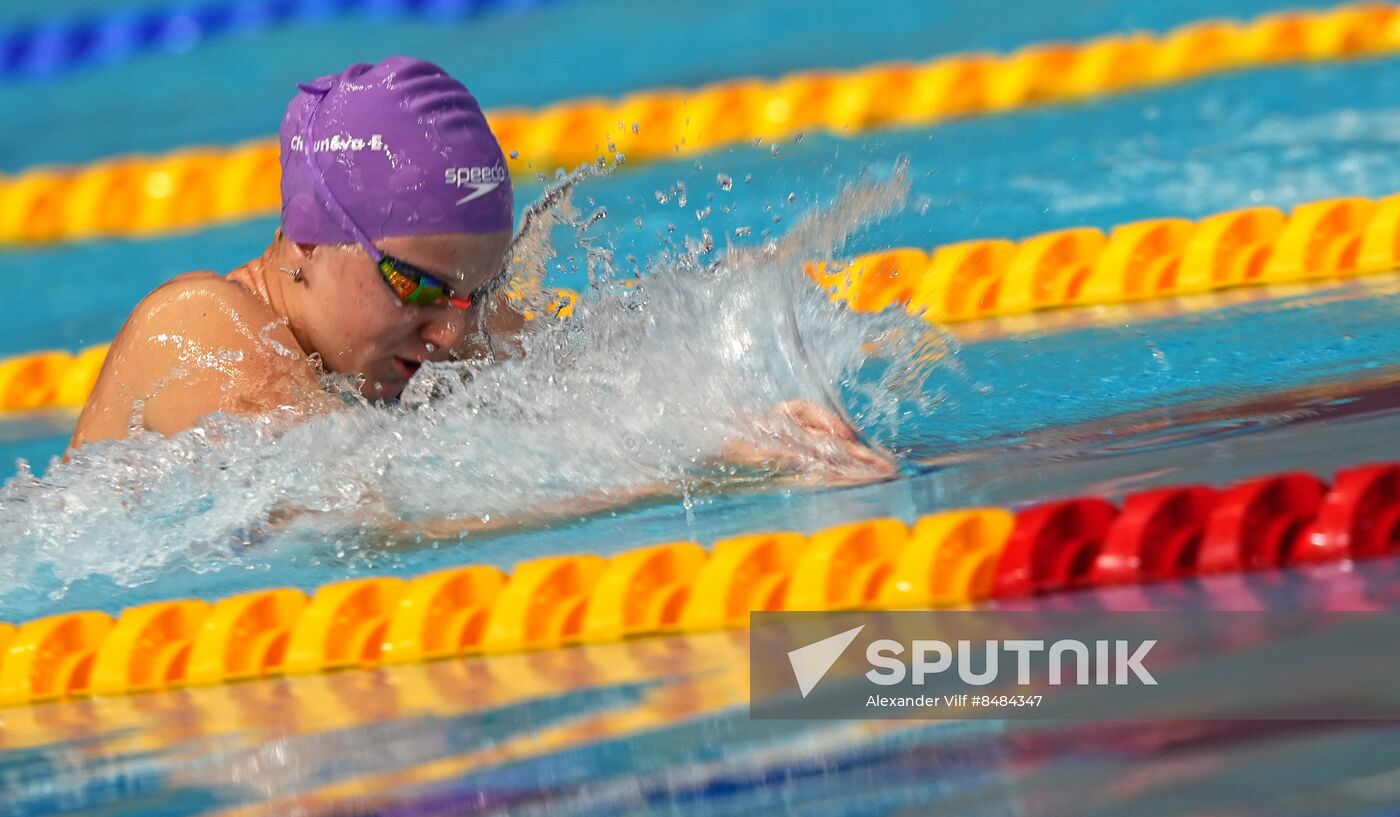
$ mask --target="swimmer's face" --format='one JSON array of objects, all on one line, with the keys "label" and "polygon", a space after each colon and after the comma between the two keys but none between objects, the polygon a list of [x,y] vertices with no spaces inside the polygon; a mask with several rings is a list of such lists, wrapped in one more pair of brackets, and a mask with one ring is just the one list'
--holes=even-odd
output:
[{"label": "swimmer's face", "polygon": [[[359,248],[316,247],[305,270],[305,286],[300,294],[299,334],[328,371],[363,376],[362,394],[370,400],[397,396],[423,361],[445,361],[475,323],[483,303],[464,310],[449,306],[403,305],[386,283],[368,254]],[[463,298],[499,275],[512,236],[508,231],[483,234],[445,234],[388,238],[375,243],[385,252],[438,278],[457,296]]]}]

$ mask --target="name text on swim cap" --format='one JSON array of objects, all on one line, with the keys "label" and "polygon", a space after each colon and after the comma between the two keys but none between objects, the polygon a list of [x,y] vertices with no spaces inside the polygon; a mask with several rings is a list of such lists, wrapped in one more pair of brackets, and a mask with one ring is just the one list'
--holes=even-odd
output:
[{"label": "name text on swim cap", "polygon": [[[315,141],[312,145],[312,153],[318,153],[332,151],[342,152],[346,151],[357,152],[367,149],[379,151],[386,147],[380,134],[373,134],[367,139],[347,135],[335,134]],[[303,150],[304,141],[300,135],[293,135],[290,141],[290,147],[294,150]]]}]

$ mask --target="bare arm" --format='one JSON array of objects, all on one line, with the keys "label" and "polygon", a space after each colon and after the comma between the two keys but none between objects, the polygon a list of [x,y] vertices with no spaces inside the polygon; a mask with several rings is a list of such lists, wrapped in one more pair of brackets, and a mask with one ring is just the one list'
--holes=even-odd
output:
[{"label": "bare arm", "polygon": [[141,302],[115,339],[92,394],[84,408],[71,446],[75,447],[96,440],[126,437],[133,424],[168,435],[190,428],[202,417],[218,412],[252,415],[278,410],[297,417],[329,411],[340,403],[321,389],[317,373],[286,326],[262,301],[241,286],[213,274],[190,274],[162,286]]}]

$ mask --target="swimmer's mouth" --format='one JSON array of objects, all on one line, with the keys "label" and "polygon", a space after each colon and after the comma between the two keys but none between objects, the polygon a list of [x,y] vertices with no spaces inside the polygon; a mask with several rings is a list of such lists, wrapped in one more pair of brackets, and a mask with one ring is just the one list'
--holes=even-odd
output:
[{"label": "swimmer's mouth", "polygon": [[392,362],[396,373],[406,380],[412,379],[412,377],[421,366],[421,362],[397,357],[393,357]]}]

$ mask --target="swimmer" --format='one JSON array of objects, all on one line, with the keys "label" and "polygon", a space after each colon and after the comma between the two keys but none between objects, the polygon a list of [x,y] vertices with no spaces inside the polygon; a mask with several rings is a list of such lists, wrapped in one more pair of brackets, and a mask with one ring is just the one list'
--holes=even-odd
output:
[{"label": "swimmer", "polygon": [[[323,388],[323,374],[334,373],[356,378],[361,396],[370,401],[396,399],[423,363],[480,358],[520,337],[524,321],[499,288],[513,233],[513,193],[505,158],[476,101],[464,86],[435,65],[416,59],[394,56],[375,65],[359,64],[299,86],[280,127],[281,224],[263,254],[225,275],[200,271],[178,276],[142,299],[114,341],[95,387],[80,417],[70,447],[125,437],[137,429],[176,435],[210,414],[273,415],[296,419],[336,410],[345,402]],[[788,465],[793,431],[826,440],[825,450],[860,464],[874,479],[891,474],[892,466],[857,443],[850,429],[830,413],[809,404],[789,402],[774,411],[774,452],[747,444],[728,447],[722,457],[736,465]]]}]

